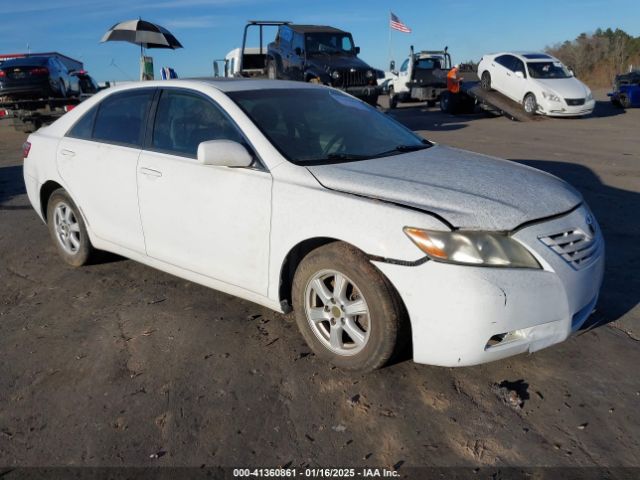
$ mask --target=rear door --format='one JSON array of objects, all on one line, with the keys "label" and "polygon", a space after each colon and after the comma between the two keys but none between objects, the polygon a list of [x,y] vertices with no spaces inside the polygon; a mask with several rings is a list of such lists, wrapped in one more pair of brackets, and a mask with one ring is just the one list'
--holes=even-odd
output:
[{"label": "rear door", "polygon": [[506,91],[507,87],[507,73],[510,72],[510,68],[512,56],[507,54],[496,57],[492,63],[491,82],[493,88],[502,93],[509,96]]},{"label": "rear door", "polygon": [[82,117],[59,143],[56,155],[59,172],[70,194],[81,210],[94,234],[104,240],[141,253],[145,252],[138,204],[136,171],[148,115],[155,89],[145,88],[115,93],[107,97]]}]

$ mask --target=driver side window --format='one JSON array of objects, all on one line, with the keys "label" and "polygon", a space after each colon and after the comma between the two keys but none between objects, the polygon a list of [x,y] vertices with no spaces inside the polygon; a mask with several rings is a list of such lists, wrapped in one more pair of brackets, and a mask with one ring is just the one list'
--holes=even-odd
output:
[{"label": "driver side window", "polygon": [[196,158],[198,146],[201,142],[212,140],[229,140],[245,144],[244,138],[224,112],[212,102],[201,96],[187,92],[175,90],[164,90],[159,100],[155,118],[151,142],[152,149],[175,155]]}]

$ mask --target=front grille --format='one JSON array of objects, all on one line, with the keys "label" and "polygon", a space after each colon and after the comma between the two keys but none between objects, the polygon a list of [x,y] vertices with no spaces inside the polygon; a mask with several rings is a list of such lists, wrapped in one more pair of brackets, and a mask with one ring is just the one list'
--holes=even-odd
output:
[{"label": "front grille", "polygon": [[576,270],[580,269],[588,265],[598,251],[600,244],[599,236],[595,235],[591,236],[578,228],[550,235],[539,237],[541,241],[559,255]]},{"label": "front grille", "polygon": [[581,99],[565,99],[565,103],[566,102],[568,106],[580,106],[585,104],[585,99],[583,98]]},{"label": "front grille", "polygon": [[344,69],[339,71],[340,75],[339,79],[336,80],[334,86],[338,86],[344,88],[354,86],[362,86],[367,85],[366,71],[351,69]]}]

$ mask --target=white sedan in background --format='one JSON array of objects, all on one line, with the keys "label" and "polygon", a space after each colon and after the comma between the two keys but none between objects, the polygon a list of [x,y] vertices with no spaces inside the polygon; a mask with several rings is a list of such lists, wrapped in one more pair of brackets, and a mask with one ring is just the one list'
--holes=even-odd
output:
[{"label": "white sedan in background", "polygon": [[517,53],[507,52],[483,56],[478,66],[478,72],[482,88],[486,90],[494,89],[515,101],[522,104],[525,111],[532,115],[536,113],[551,116],[581,116],[590,114],[596,105],[591,90],[573,75],[573,73],[556,58],[544,53]]},{"label": "white sedan in background", "polygon": [[72,266],[87,264],[96,248],[116,253],[167,272],[285,313],[293,308],[300,331],[316,354],[343,368],[369,370],[383,366],[395,352],[411,341],[415,362],[447,366],[471,365],[540,349],[562,341],[583,324],[596,303],[603,273],[604,245],[598,225],[578,192],[555,176],[515,163],[433,144],[363,102],[332,88],[299,82],[259,80],[180,80],[132,84],[102,91],[53,123],[31,135],[24,147],[24,177],[30,202],[49,228],[52,240],[63,259]]}]

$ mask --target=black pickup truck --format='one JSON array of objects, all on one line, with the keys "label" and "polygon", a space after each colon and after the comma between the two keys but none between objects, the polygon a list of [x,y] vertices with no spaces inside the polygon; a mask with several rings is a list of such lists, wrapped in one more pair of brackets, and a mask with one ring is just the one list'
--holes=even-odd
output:
[{"label": "black pickup truck", "polygon": [[[311,82],[329,85],[347,92],[375,106],[377,102],[379,92],[377,84],[378,72],[356,56],[361,50],[355,46],[351,33],[327,26],[299,25],[282,22],[278,27],[276,38],[267,48],[265,62],[266,73],[269,78]],[[256,26],[262,22],[251,22]]]}]

